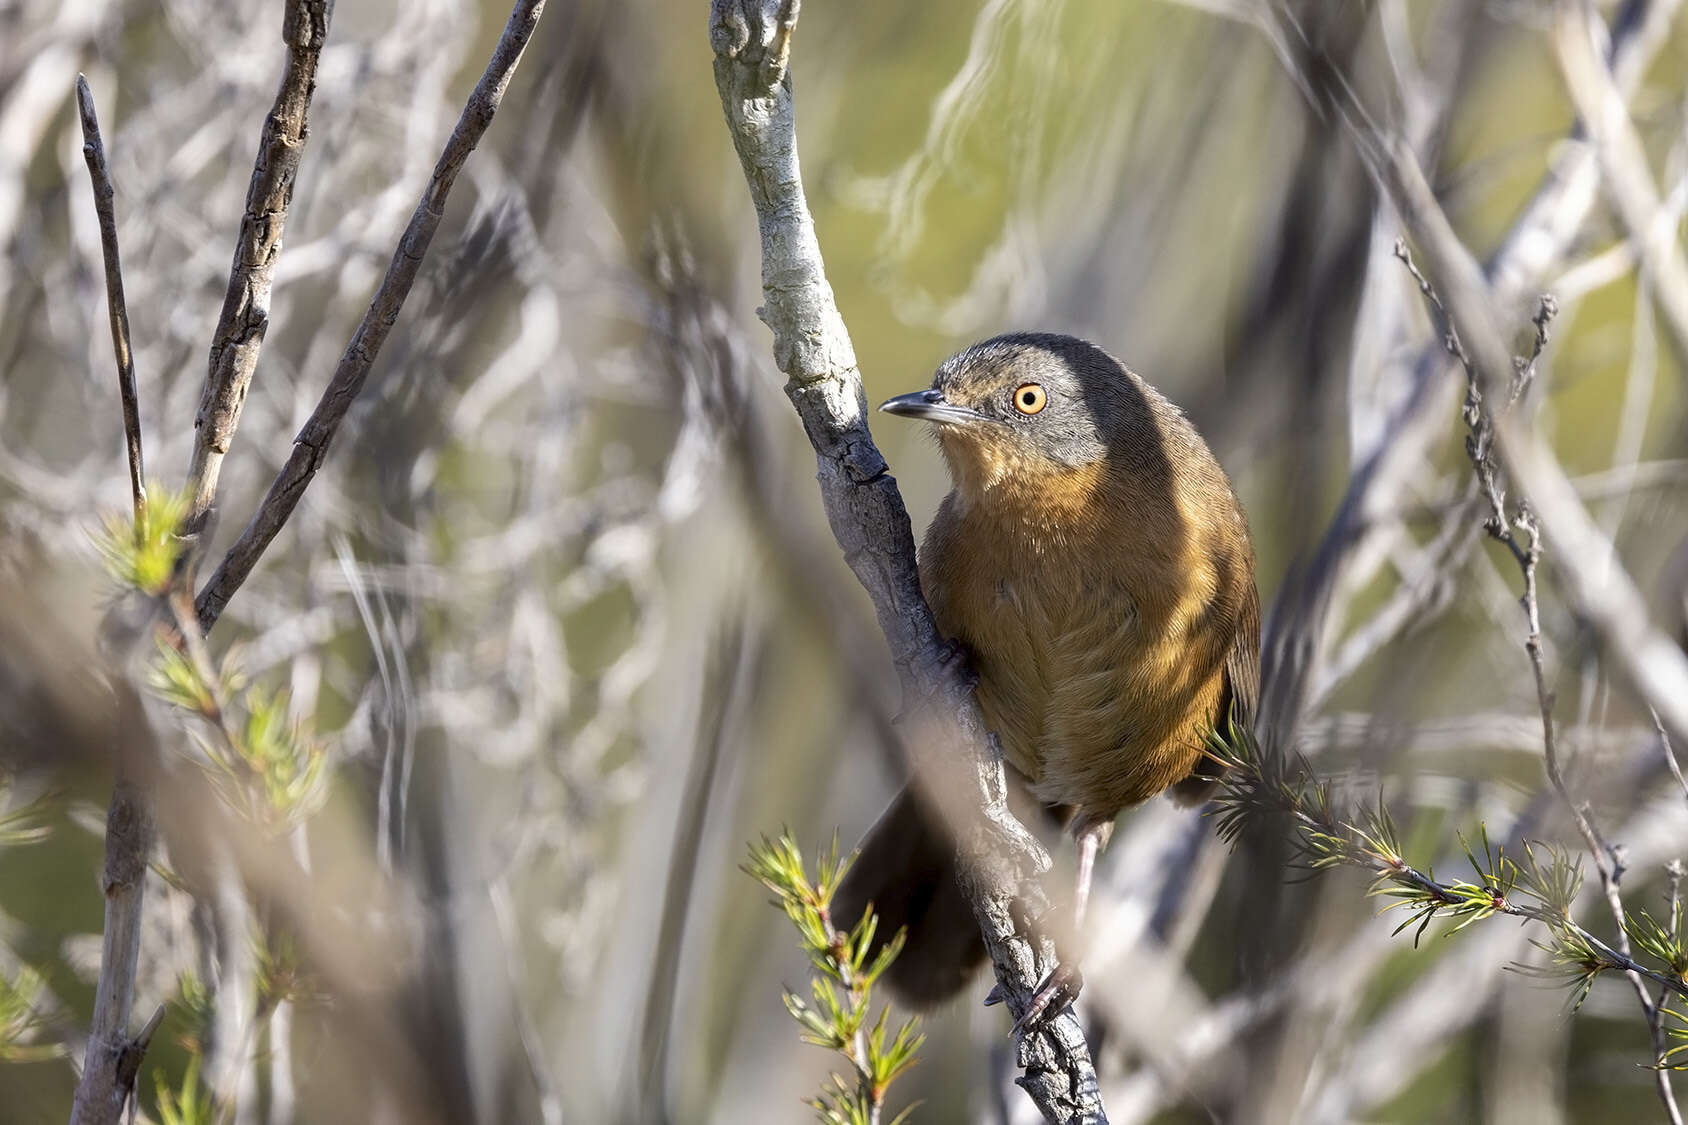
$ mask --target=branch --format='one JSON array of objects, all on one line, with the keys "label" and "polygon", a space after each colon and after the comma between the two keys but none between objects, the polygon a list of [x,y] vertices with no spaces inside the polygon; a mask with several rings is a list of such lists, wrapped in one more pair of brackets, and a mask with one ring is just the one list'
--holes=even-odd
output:
[{"label": "branch", "polygon": [[109,319],[116,362],[131,485],[134,518],[137,529],[142,525],[146,506],[141,434],[138,413],[138,401],[113,202],[114,196],[91,89],[84,76],[79,74],[76,83],[76,94],[84,141],[83,152],[89,171],[102,245]]},{"label": "branch", "polygon": [[117,775],[106,824],[103,887],[105,899],[104,924],[100,969],[83,1068],[74,1096],[70,1125],[118,1125],[157,1017],[134,1039],[127,1034],[138,962],[145,878],[155,835],[153,815],[145,785],[138,778],[148,772],[157,752],[140,698],[126,678],[112,677],[117,699]]},{"label": "branch", "polygon": [[[105,910],[100,971],[82,1071],[74,1095],[71,1125],[116,1125],[133,1087],[139,1065],[163,1012],[161,1007],[135,1039],[127,1036],[139,952],[145,877],[153,843],[154,826],[150,800],[141,779],[156,758],[142,704],[126,678],[112,676],[118,704],[116,779],[108,812],[103,883]],[[131,482],[136,542],[145,528],[146,507],[138,404],[113,205],[114,196],[91,89],[83,76],[77,76],[76,93],[103,252],[109,316],[118,375]]]},{"label": "branch", "polygon": [[[1491,499],[1490,532],[1513,552],[1524,578],[1523,605],[1529,620],[1528,649],[1541,710],[1548,772],[1595,861],[1605,897],[1618,931],[1615,958],[1627,959],[1629,949],[1619,885],[1623,869],[1594,826],[1587,807],[1570,794],[1561,775],[1553,732],[1552,701],[1541,658],[1536,570],[1540,555],[1539,523],[1556,544],[1555,560],[1570,589],[1575,610],[1589,623],[1607,657],[1667,726],[1688,720],[1688,663],[1679,649],[1650,624],[1645,606],[1610,544],[1583,507],[1567,477],[1537,432],[1524,429],[1513,414],[1487,415],[1480,403],[1513,400],[1522,385],[1498,322],[1494,298],[1479,267],[1455,235],[1414,158],[1403,144],[1383,143],[1380,175],[1409,229],[1426,254],[1444,297],[1436,306],[1448,317],[1447,346],[1466,369],[1471,381],[1467,420],[1475,417],[1471,450],[1482,486]],[[1658,1010],[1641,978],[1651,975],[1632,963],[1614,964],[1628,975],[1648,1024],[1656,1060],[1663,1057],[1664,1041]],[[1529,503],[1517,519],[1509,521],[1491,467],[1485,468],[1490,434],[1503,465]],[[1656,1080],[1668,1120],[1681,1124],[1668,1076],[1661,1069]],[[1653,691],[1671,691],[1675,714],[1666,716]],[[1550,304],[1545,297],[1537,322],[1538,355]],[[1515,522],[1529,543],[1521,546],[1510,533]],[[1651,651],[1644,665],[1637,667],[1638,650]],[[1534,360],[1520,374],[1527,380]],[[1420,281],[1428,295],[1431,282]]]},{"label": "branch", "polygon": [[394,253],[384,279],[340,359],[329,384],[307,422],[295,438],[293,449],[252,519],[198,595],[197,611],[202,629],[208,631],[289,518],[325,458],[338,427],[365,384],[370,371],[409,294],[444,213],[445,204],[461,168],[488,128],[544,7],[544,0],[518,0],[485,70],[469,98]]},{"label": "branch", "polygon": [[289,54],[276,100],[264,122],[223,306],[211,344],[207,374],[195,423],[196,438],[188,485],[192,504],[186,526],[190,533],[202,529],[214,504],[221,464],[231,445],[268,325],[273,272],[281,247],[289,207],[308,132],[307,120],[317,67],[333,7],[332,0],[286,0],[282,37]]},{"label": "branch", "polygon": [[[1583,507],[1574,487],[1539,436],[1510,415],[1496,419],[1493,441],[1508,475],[1527,499],[1548,540],[1555,544],[1555,568],[1567,584],[1576,610],[1592,629],[1607,658],[1645,703],[1653,707],[1675,742],[1688,745],[1688,657],[1650,621],[1644,600],[1615,556],[1614,548]],[[1471,362],[1478,387],[1489,399],[1507,393],[1513,370],[1512,355],[1500,328],[1493,298],[1480,269],[1454,233],[1415,160],[1399,146],[1389,146],[1381,173],[1411,234],[1427,259],[1427,271],[1448,310]]]},{"label": "branch", "polygon": [[[1438,342],[1425,346],[1411,363],[1414,386],[1383,427],[1390,435],[1359,463],[1308,567],[1298,582],[1286,582],[1268,619],[1263,652],[1263,692],[1259,725],[1267,742],[1288,744],[1308,705],[1308,695],[1323,658],[1324,636],[1335,617],[1330,608],[1366,541],[1378,530],[1377,512],[1387,509],[1444,431],[1438,420],[1443,398],[1438,392],[1449,366]],[[1598,188],[1598,167],[1580,121],[1571,130],[1555,161],[1483,270],[1500,306],[1510,309],[1526,300],[1548,271],[1567,252],[1594,203]],[[1607,63],[1620,92],[1632,92],[1664,41],[1681,0],[1627,0],[1614,25]],[[1346,86],[1350,78],[1338,68],[1321,67],[1292,76],[1302,91],[1333,82]],[[1316,104],[1333,104],[1349,125],[1345,102],[1355,101],[1352,89],[1340,89]],[[1273,41],[1302,32],[1292,21],[1288,29],[1267,30]],[[1288,10],[1277,9],[1276,20],[1288,20]]]},{"label": "branch", "polygon": [[[940,634],[921,593],[912,532],[900,493],[868,431],[865,399],[850,337],[834,302],[800,181],[792,92],[786,69],[797,0],[712,0],[710,27],[716,85],[759,221],[765,303],[760,315],[772,330],[775,361],[790,380],[786,388],[815,450],[823,505],[846,560],[872,601],[912,711],[927,720],[920,734],[941,744],[919,754],[918,767],[941,776],[929,788],[958,831],[963,890],[973,907],[1002,992],[1016,1018],[1022,1015],[1044,973],[1055,965],[1052,942],[1028,937],[1015,922],[1024,883],[1027,913],[1036,917],[1041,896],[1034,879],[1048,867],[1048,857],[1006,808],[1003,766],[962,669]],[[1020,1040],[1021,1085],[1051,1122],[1105,1122],[1093,1064],[1070,1005]]]},{"label": "branch", "polygon": [[1583,1],[1560,3],[1555,28],[1557,54],[1567,88],[1591,136],[1602,175],[1601,184],[1636,250],[1679,359],[1688,358],[1688,265],[1674,232],[1681,217],[1665,205],[1651,175],[1646,152],[1625,104],[1624,94],[1600,58],[1598,48],[1608,33],[1593,5]]}]

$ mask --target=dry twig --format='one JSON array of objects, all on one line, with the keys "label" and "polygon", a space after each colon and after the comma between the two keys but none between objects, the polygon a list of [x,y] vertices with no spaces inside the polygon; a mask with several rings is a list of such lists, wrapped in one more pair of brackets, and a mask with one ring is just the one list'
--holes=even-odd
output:
[{"label": "dry twig", "polygon": [[[132,686],[118,673],[111,678],[121,718],[115,782],[107,817],[104,878],[105,916],[100,970],[83,1067],[74,1096],[71,1125],[115,1125],[132,1090],[140,1062],[160,1017],[157,1013],[138,1037],[127,1035],[138,960],[145,878],[155,832],[151,804],[143,777],[148,773],[156,751],[141,703]],[[112,335],[124,416],[136,533],[140,534],[146,509],[138,408],[113,209],[113,194],[92,94],[87,82],[79,75],[76,88],[84,145],[102,237]]]},{"label": "dry twig", "polygon": [[392,257],[387,272],[314,411],[294,440],[293,449],[252,519],[198,595],[197,608],[202,628],[208,631],[292,513],[325,458],[336,431],[361,390],[385,340],[399,316],[444,214],[445,205],[459,172],[489,126],[544,7],[544,0],[518,0],[487,66],[467,102]]},{"label": "dry twig", "polygon": [[108,308],[122,410],[135,524],[139,528],[145,516],[146,498],[138,400],[115,219],[114,196],[91,89],[83,75],[77,75],[76,94],[84,142],[83,151],[90,176],[101,239]]},{"label": "dry twig", "polygon": [[208,370],[195,423],[196,434],[189,484],[192,506],[186,527],[191,534],[202,529],[214,504],[221,464],[231,445],[268,326],[272,280],[308,130],[308,113],[315,86],[317,66],[332,12],[332,0],[285,0],[282,37],[289,54],[276,101],[265,119],[223,305],[210,348]]},{"label": "dry twig", "polygon": [[[1517,422],[1507,410],[1497,415],[1488,404],[1498,400],[1512,407],[1527,389],[1547,339],[1547,325],[1557,308],[1550,297],[1543,296],[1536,316],[1533,352],[1527,361],[1504,363],[1512,373],[1504,383],[1498,374],[1503,345],[1489,318],[1493,315],[1475,263],[1458,243],[1405,146],[1392,145],[1389,183],[1398,189],[1397,205],[1420,238],[1432,239],[1445,268],[1476,280],[1455,314],[1412,261],[1403,243],[1396,250],[1418,283],[1443,334],[1445,346],[1467,372],[1468,388],[1464,416],[1471,433],[1466,447],[1490,510],[1484,526],[1491,537],[1506,546],[1518,565],[1524,585],[1520,601],[1528,623],[1525,645],[1530,661],[1542,724],[1545,763],[1550,782],[1565,804],[1599,874],[1602,890],[1615,926],[1613,962],[1631,982],[1649,1029],[1655,1061],[1663,1059],[1667,1044],[1659,1010],[1642,977],[1668,981],[1633,962],[1620,888],[1624,868],[1620,853],[1601,836],[1588,803],[1574,796],[1566,784],[1558,751],[1553,715],[1554,694],[1547,678],[1542,649],[1537,575],[1542,552],[1540,529],[1527,499],[1508,512],[1501,469],[1493,457],[1496,440],[1540,445],[1540,438],[1507,433]],[[1477,320],[1489,334],[1480,345],[1487,367],[1475,364],[1455,320]],[[1657,1071],[1657,1088],[1669,1122],[1679,1125],[1682,1120],[1666,1070]],[[1534,450],[1543,478],[1563,472],[1545,451]],[[1586,565],[1586,560],[1572,560],[1571,567]],[[1584,521],[1589,518],[1572,497]],[[1610,557],[1610,543],[1600,557]]]}]

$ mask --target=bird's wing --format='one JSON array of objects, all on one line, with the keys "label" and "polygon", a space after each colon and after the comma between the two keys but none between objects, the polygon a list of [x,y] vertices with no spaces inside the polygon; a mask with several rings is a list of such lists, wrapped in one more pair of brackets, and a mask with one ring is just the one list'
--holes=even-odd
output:
[{"label": "bird's wing", "polygon": [[[1223,684],[1212,728],[1223,736],[1227,736],[1232,722],[1244,729],[1251,727],[1258,712],[1260,669],[1260,610],[1258,592],[1253,581],[1248,581],[1235,638],[1225,663]],[[1216,761],[1203,757],[1191,772],[1167,791],[1177,803],[1189,806],[1202,804],[1210,797],[1224,771]]]}]

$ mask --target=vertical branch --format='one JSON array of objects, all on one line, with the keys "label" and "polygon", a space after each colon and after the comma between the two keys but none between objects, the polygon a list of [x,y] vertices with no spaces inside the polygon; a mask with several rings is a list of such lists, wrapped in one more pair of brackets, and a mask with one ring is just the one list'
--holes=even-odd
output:
[{"label": "vertical branch", "polygon": [[387,272],[315,409],[295,438],[293,449],[254,516],[198,595],[198,615],[202,629],[208,630],[284,525],[324,460],[337,429],[365,384],[367,377],[415,282],[459,172],[489,126],[543,10],[545,0],[518,0],[489,62],[467,102],[392,257]]},{"label": "vertical branch", "polygon": [[189,474],[191,506],[186,526],[191,533],[202,529],[214,504],[221,464],[231,445],[268,326],[272,279],[308,131],[307,120],[319,59],[333,7],[332,0],[285,0],[283,33],[289,55],[276,99],[264,122],[233,259],[225,298],[211,346],[207,374],[195,423],[195,447]]},{"label": "vertical branch", "polygon": [[[127,1036],[139,953],[145,879],[155,832],[151,802],[142,779],[156,755],[140,699],[126,679],[114,675],[112,681],[117,699],[115,781],[107,819],[103,887],[105,902],[101,963],[83,1068],[74,1095],[71,1125],[115,1125],[132,1090],[140,1063],[162,1016],[161,1007],[137,1037]],[[136,536],[141,535],[146,508],[138,405],[113,205],[114,198],[91,88],[79,74],[76,85],[78,107],[102,243],[109,312],[129,462]]]},{"label": "vertical branch", "polygon": [[[772,330],[775,362],[789,378],[787,390],[815,450],[823,505],[844,557],[871,599],[899,672],[909,710],[925,720],[917,737],[940,744],[917,754],[917,774],[957,832],[962,871],[961,888],[973,908],[1002,993],[1016,1018],[1023,1016],[1042,976],[1054,963],[1052,943],[1027,937],[1020,919],[1039,915],[1042,901],[1035,877],[1048,868],[1048,857],[1007,809],[1002,762],[961,668],[940,634],[920,590],[912,529],[898,489],[867,428],[865,398],[850,337],[833,298],[800,178],[792,90],[787,70],[792,31],[798,16],[797,0],[713,0],[709,28],[716,85],[759,223],[765,308],[759,313]],[[1020,1083],[1051,1122],[1106,1122],[1089,1049],[1070,1005],[1019,1040]]]},{"label": "vertical branch", "polygon": [[76,94],[84,142],[83,152],[89,171],[102,246],[109,319],[116,362],[131,485],[134,519],[139,536],[146,508],[143,458],[137,394],[114,211],[114,192],[108,169],[92,93],[84,75],[77,75]]},{"label": "vertical branch", "polygon": [[[1488,292],[1481,288],[1467,288],[1458,306],[1440,301],[1430,283],[1417,269],[1402,244],[1396,248],[1424,294],[1448,349],[1469,377],[1465,414],[1470,433],[1466,448],[1490,510],[1484,526],[1489,535],[1510,550],[1524,581],[1521,603],[1527,622],[1526,644],[1542,722],[1545,766],[1552,786],[1566,806],[1595,866],[1615,929],[1614,948],[1627,960],[1632,952],[1620,887],[1624,868],[1619,853],[1601,836],[1589,805],[1572,794],[1564,778],[1553,718],[1554,693],[1548,681],[1542,649],[1537,576],[1542,555],[1542,537],[1536,516],[1526,500],[1508,512],[1501,470],[1494,459],[1496,441],[1514,421],[1506,412],[1526,390],[1547,340],[1547,323],[1557,309],[1551,297],[1543,296],[1533,322],[1536,331],[1533,352],[1527,361],[1503,364],[1515,373],[1504,383],[1499,376],[1504,346],[1493,324]],[[1416,164],[1396,145],[1392,181],[1412,205],[1400,208],[1410,223],[1417,218],[1415,234],[1431,243],[1431,254],[1452,277],[1480,277],[1441,214]],[[1630,968],[1623,971],[1633,988],[1649,1030],[1655,1062],[1661,1061],[1667,1048],[1659,1010],[1641,974]],[[1682,1124],[1667,1069],[1657,1068],[1655,1083],[1668,1122]],[[1463,319],[1477,324],[1478,345],[1468,352],[1449,308],[1457,306]],[[1504,404],[1500,414],[1485,404],[1499,399]]]},{"label": "vertical branch", "polygon": [[71,1125],[117,1125],[162,1010],[133,1039],[127,1034],[138,964],[145,878],[156,832],[150,799],[140,779],[156,752],[138,694],[124,678],[113,677],[118,706],[115,717],[118,734],[117,777],[107,817],[103,885],[105,901],[101,962],[83,1069],[74,1094]]}]

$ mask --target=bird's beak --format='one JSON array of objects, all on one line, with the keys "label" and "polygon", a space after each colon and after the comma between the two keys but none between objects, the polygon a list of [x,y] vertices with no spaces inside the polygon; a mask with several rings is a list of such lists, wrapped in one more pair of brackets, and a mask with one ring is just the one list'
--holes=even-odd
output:
[{"label": "bird's beak", "polygon": [[895,396],[881,404],[879,410],[889,413],[936,423],[965,425],[990,420],[989,416],[970,408],[947,402],[941,392],[936,389],[929,389]]}]

